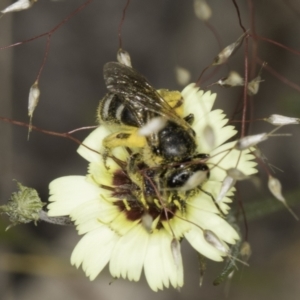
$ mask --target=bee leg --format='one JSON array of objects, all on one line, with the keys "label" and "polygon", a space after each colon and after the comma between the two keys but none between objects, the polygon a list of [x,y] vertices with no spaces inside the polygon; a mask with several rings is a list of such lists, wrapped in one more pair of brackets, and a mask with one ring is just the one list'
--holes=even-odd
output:
[{"label": "bee leg", "polygon": [[200,187],[199,188],[201,191],[209,196],[210,196],[214,203],[220,213],[221,217],[223,217],[224,219],[225,216],[219,205],[216,201],[214,197],[211,193],[206,191]]},{"label": "bee leg", "polygon": [[174,193],[173,191],[172,197],[172,201],[181,212],[181,213],[185,213],[186,209],[186,201],[182,199],[176,191]]},{"label": "bee leg", "polygon": [[138,173],[139,169],[138,165],[141,160],[140,154],[136,153],[136,154],[131,155],[128,160],[127,168],[127,172],[130,178],[134,183],[140,187],[142,187],[142,176],[139,172]]},{"label": "bee leg", "polygon": [[104,165],[107,170],[111,169],[110,168],[107,164],[107,159],[109,156],[111,152],[109,148],[105,148],[102,154],[102,157]]},{"label": "bee leg", "polygon": [[104,137],[103,144],[104,148],[112,149],[120,146],[125,147],[130,145],[130,148],[135,148],[133,147],[141,148],[145,146],[146,144],[146,140],[144,136],[140,136],[138,133],[138,128],[134,128],[134,129],[122,132],[122,131],[111,134],[105,138]]}]

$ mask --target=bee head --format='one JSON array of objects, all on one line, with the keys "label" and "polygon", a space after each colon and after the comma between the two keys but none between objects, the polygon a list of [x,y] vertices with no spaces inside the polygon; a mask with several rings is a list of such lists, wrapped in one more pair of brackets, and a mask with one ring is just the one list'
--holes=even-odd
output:
[{"label": "bee head", "polygon": [[209,169],[207,165],[202,163],[197,163],[193,164],[183,164],[176,168],[171,168],[163,175],[164,187],[167,189],[174,189],[178,190],[185,191],[191,190],[196,188],[209,178]]}]

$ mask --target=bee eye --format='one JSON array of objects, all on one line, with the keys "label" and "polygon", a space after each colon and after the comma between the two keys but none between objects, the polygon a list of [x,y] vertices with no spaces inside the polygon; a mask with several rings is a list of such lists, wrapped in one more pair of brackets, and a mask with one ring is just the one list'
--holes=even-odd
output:
[{"label": "bee eye", "polygon": [[189,177],[189,175],[187,174],[182,174],[181,179],[182,181],[186,181]]},{"label": "bee eye", "polygon": [[183,186],[189,178],[190,177],[190,173],[186,170],[179,169],[174,172],[173,172],[167,177],[167,181],[166,184],[168,188],[178,188]]}]

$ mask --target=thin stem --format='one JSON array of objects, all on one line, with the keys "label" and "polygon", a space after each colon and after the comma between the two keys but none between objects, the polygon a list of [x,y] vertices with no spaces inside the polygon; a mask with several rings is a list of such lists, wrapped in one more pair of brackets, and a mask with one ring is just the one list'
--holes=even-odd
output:
[{"label": "thin stem", "polygon": [[119,45],[119,49],[122,49],[122,35],[121,37],[122,33],[121,32],[123,25],[125,19],[126,11],[130,3],[130,0],[127,0],[126,4],[123,10],[122,18],[119,25],[118,29]]},{"label": "thin stem", "polygon": [[65,216],[61,217],[49,217],[46,211],[42,210],[41,210],[39,214],[39,220],[42,221],[53,224],[58,225],[64,225],[62,226],[69,225],[74,225],[70,218]]},{"label": "thin stem", "polygon": [[41,34],[32,38],[6,46],[0,47],[0,50],[2,50],[10,48],[27,43],[44,36],[50,35],[50,36],[63,25],[66,23],[74,16],[92,2],[94,0],[88,0],[82,5],[76,9],[69,15],[64,19],[57,25],[54,28],[47,32]]},{"label": "thin stem", "polygon": [[29,128],[30,127],[32,131],[33,130],[49,135],[56,136],[69,139],[76,143],[76,144],[81,145],[90,150],[98,154],[100,154],[99,152],[85,145],[79,140],[70,135],[67,131],[67,133],[60,133],[52,131],[45,130],[35,126],[31,126],[32,125],[22,122],[13,120],[13,119],[2,117],[0,115],[0,120],[5,122],[20,126]]}]

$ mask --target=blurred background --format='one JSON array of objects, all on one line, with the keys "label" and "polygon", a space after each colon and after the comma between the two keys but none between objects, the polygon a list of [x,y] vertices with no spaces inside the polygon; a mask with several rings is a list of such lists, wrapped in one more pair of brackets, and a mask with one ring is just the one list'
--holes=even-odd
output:
[{"label": "blurred background", "polygon": [[[187,243],[183,242],[185,277],[185,284],[180,292],[170,289],[157,293],[152,292],[143,278],[139,283],[112,279],[106,269],[94,282],[89,282],[82,271],[71,267],[69,261],[72,250],[80,238],[73,227],[63,227],[41,223],[18,226],[4,232],[9,223],[5,215],[0,218],[0,300],[67,299],[104,299],[108,300],[137,298],[154,299],[226,299],[225,293],[229,290],[227,299],[247,299],[297,300],[300,294],[300,232],[299,225],[284,208],[278,212],[257,217],[260,213],[259,206],[254,219],[248,221],[249,239],[253,253],[249,261],[250,267],[240,265],[231,282],[215,287],[211,283],[223,269],[221,264],[209,262],[203,285],[199,288],[199,273],[195,252]],[[41,93],[40,102],[34,114],[33,124],[46,130],[65,132],[77,128],[96,124],[96,110],[99,100],[106,92],[101,69],[106,62],[115,60],[118,47],[118,28],[126,0],[104,0],[94,1],[52,34],[48,57],[39,82]],[[181,89],[176,80],[175,66],[184,67],[191,72],[191,81],[196,81],[203,69],[209,65],[221,49],[215,35],[220,37],[222,48],[232,43],[242,34],[233,1],[207,0],[213,14],[207,25],[194,15],[193,1],[175,0],[147,1],[131,1],[122,29],[123,48],[130,53],[134,67],[147,78],[155,88]],[[0,204],[5,204],[16,187],[13,178],[26,185],[37,189],[43,201],[47,202],[49,182],[58,177],[66,175],[85,175],[87,167],[86,162],[76,154],[77,145],[69,140],[32,131],[28,142],[26,128],[0,121]],[[264,68],[259,93],[252,98],[253,119],[261,119],[275,113],[300,118],[300,56],[263,41],[258,41],[256,57],[265,62],[279,74],[276,78]],[[0,116],[28,123],[27,109],[29,89],[36,79],[45,54],[47,36],[16,47],[0,50]],[[258,35],[277,41],[293,49],[300,49],[300,4],[298,0],[278,0],[256,1],[236,0],[244,27],[250,30],[252,18]],[[26,40],[50,31],[85,1],[65,0],[60,1],[40,0],[31,9],[5,16],[0,19],[0,47]],[[273,137],[260,146],[269,163],[284,171],[276,171],[275,176],[282,182],[284,193],[290,201],[297,202],[299,194],[300,168],[299,154],[300,146],[300,128],[295,125],[282,128],[281,133],[291,133],[290,137]],[[260,201],[271,206],[277,201],[272,199],[266,183],[267,177],[263,170],[259,175],[262,184],[258,189],[250,181],[239,185],[239,196],[246,205]],[[210,88],[218,94],[215,107],[224,109],[230,118],[242,99],[244,91],[240,87],[224,89],[216,85]],[[233,57],[213,74],[210,70],[205,74],[203,88],[227,75],[230,69],[244,73],[244,47],[240,47]],[[262,122],[252,122],[249,129],[251,134],[267,132],[274,128],[269,124]],[[0,0],[0,10],[9,5],[12,1]],[[74,136],[82,140],[89,132],[79,132]],[[283,82],[278,76],[293,82],[294,87]],[[253,48],[250,41],[249,58],[251,62]],[[292,208],[300,215],[299,205]],[[259,64],[251,79],[258,74]]]}]

